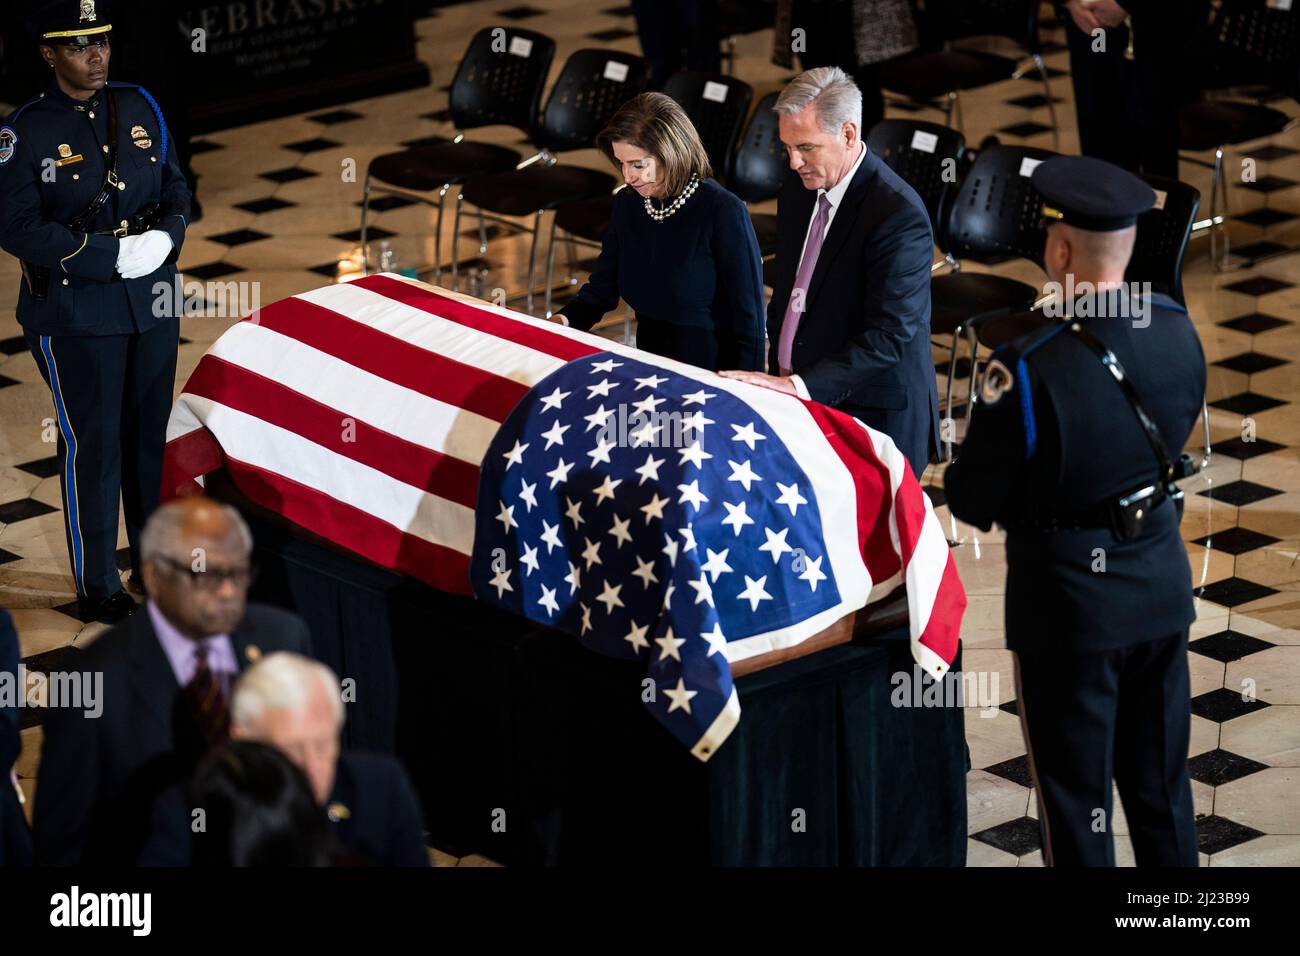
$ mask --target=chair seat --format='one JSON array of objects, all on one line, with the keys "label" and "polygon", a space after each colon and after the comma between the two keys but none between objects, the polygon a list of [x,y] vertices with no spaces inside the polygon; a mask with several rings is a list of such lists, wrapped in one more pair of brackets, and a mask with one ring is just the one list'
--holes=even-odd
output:
[{"label": "chair seat", "polygon": [[937,277],[931,283],[932,312],[931,317],[931,333],[936,334],[949,334],[975,316],[999,310],[1017,312],[1029,309],[1038,296],[1038,290],[1028,284],[997,275],[959,272]]},{"label": "chair seat", "polygon": [[556,223],[559,228],[576,237],[594,242],[601,242],[607,232],[612,215],[615,200],[611,193],[593,198],[566,204],[559,207],[556,212]]},{"label": "chair seat", "polygon": [[1269,107],[1254,104],[1228,101],[1198,100],[1183,108],[1180,115],[1180,149],[1190,151],[1212,150],[1222,146],[1243,143],[1273,135],[1281,131],[1290,119],[1287,115]]},{"label": "chair seat", "polygon": [[952,91],[973,89],[1011,78],[1017,67],[1016,60],[987,52],[963,49],[950,49],[937,51],[913,53],[887,61],[880,68],[880,78],[883,89],[904,95],[915,100],[930,100],[945,96]]},{"label": "chair seat", "polygon": [[501,146],[463,141],[459,143],[448,142],[385,154],[373,159],[368,170],[371,177],[384,183],[417,192],[436,191],[445,185],[460,183],[474,176],[512,170],[523,158],[517,151]]},{"label": "chair seat", "polygon": [[755,233],[761,256],[766,257],[775,253],[778,241],[777,216],[773,214],[751,213],[750,217]]},{"label": "chair seat", "polygon": [[547,166],[535,165],[522,169],[476,178],[467,184],[462,193],[465,201],[488,211],[505,216],[523,216],[612,192],[616,183],[612,175],[581,167],[562,165]]},{"label": "chair seat", "polygon": [[975,324],[976,335],[980,344],[992,349],[997,349],[1018,338],[1042,328],[1055,320],[1036,312],[1020,312],[1006,316],[998,316]]}]

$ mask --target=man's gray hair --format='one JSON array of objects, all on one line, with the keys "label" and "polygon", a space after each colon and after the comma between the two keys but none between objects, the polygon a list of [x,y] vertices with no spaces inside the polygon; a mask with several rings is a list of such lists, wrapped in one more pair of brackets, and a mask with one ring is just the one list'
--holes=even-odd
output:
[{"label": "man's gray hair", "polygon": [[335,673],[325,665],[298,654],[282,651],[269,654],[243,672],[232,690],[230,711],[232,726],[255,731],[264,712],[270,710],[300,711],[308,705],[314,684],[323,690],[330,704],[338,727],[342,727],[344,720],[341,686]]},{"label": "man's gray hair", "polygon": [[845,122],[853,122],[860,138],[864,136],[861,126],[862,118],[862,94],[854,81],[838,66],[812,68],[796,76],[779,95],[773,108],[779,115],[798,115],[811,105],[815,108],[819,126],[824,132],[834,135],[839,134]]},{"label": "man's gray hair", "polygon": [[[145,525],[140,538],[140,550],[142,560],[168,559],[190,561],[190,554],[177,555],[175,548],[181,537],[181,528],[187,515],[184,509],[168,502],[154,510]],[[241,542],[246,557],[251,555],[253,548],[253,538],[249,527],[237,510],[228,504],[213,502],[227,517]]]}]

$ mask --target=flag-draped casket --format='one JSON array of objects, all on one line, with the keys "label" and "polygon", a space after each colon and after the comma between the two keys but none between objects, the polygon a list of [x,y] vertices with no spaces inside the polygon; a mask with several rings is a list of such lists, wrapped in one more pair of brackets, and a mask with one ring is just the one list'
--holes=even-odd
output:
[{"label": "flag-draped casket", "polygon": [[362,557],[450,592],[470,594],[576,637],[593,651],[643,661],[645,707],[702,760],[713,754],[741,717],[730,664],[798,644],[905,585],[913,659],[931,677],[941,677],[954,659],[965,597],[932,505],[890,439],[842,413],[400,277],[377,275],[304,293],[265,307],[223,334],[202,358],[175,405],[168,428],[163,498],[196,492],[209,472],[223,468],[246,498]]}]

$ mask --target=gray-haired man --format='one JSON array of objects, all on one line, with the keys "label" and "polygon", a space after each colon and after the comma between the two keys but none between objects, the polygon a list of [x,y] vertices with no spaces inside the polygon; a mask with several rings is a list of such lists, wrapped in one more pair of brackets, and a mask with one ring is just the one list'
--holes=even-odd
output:
[{"label": "gray-haired man", "polygon": [[[385,866],[428,866],[420,807],[404,770],[394,758],[385,755],[340,751],[340,735],[345,718],[340,681],[327,666],[292,653],[275,653],[249,668],[240,678],[232,695],[231,738],[258,741],[278,748],[304,771],[343,851],[353,862]],[[179,787],[161,798],[154,816],[154,828],[140,861],[144,865],[183,866],[191,862],[194,810]]]},{"label": "gray-haired man", "polygon": [[75,708],[51,709],[46,719],[34,817],[36,859],[39,863],[70,864],[85,862],[129,864],[135,860],[149,827],[148,811],[157,793],[186,776],[207,746],[225,739],[229,729],[228,692],[237,674],[264,654],[282,650],[311,654],[309,634],[303,620],[283,610],[247,604],[252,540],[247,527],[234,509],[198,496],[165,504],[150,516],[141,537],[144,578],[150,596],[145,608],[97,638],[65,669],[103,674],[102,713],[94,718]]},{"label": "gray-haired man", "polygon": [[839,67],[821,67],[801,73],[783,91],[774,107],[792,172],[778,200],[778,244],[773,294],[768,311],[771,374],[735,371],[722,374],[839,408],[891,437],[919,478],[937,449],[939,437],[936,384],[930,344],[930,271],[933,247],[929,216],[915,191],[867,149],[861,128],[861,93]]}]

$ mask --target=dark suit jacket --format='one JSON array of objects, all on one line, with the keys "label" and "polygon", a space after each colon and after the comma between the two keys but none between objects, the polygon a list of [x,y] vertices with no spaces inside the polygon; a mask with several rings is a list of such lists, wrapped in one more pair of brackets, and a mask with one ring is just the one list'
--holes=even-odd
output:
[{"label": "dark suit jacket", "polygon": [[[87,718],[81,709],[52,709],[46,718],[34,816],[36,859],[39,864],[69,865],[81,862],[121,865],[135,861],[148,830],[153,801],[166,786],[186,778],[201,752],[176,678],[144,608],[99,637],[70,666],[85,672],[103,674],[100,717]],[[311,656],[311,645],[306,623],[288,611],[251,604],[231,637],[240,671],[248,665],[250,646],[265,653],[289,651]]]},{"label": "dark suit jacket", "polygon": [[[330,819],[338,845],[358,863],[385,866],[428,867],[429,862],[420,807],[402,764],[388,755],[343,751],[339,756],[334,787],[326,807],[346,808]],[[139,861],[142,866],[186,867],[192,863],[191,816],[183,786],[169,789],[158,801],[154,812],[152,829]]]},{"label": "dark suit jacket", "polygon": [[[15,792],[10,783],[10,773],[21,751],[20,720],[19,709],[15,707],[0,707],[0,867],[31,864],[31,837]],[[17,635],[8,611],[0,609],[0,675],[12,675],[5,680],[12,680],[15,691],[20,695],[25,692],[19,683],[20,649]]]},{"label": "dark suit jacket", "polygon": [[[803,378],[812,399],[855,416],[869,426],[890,435],[919,477],[939,445],[937,394],[930,340],[930,269],[933,253],[931,226],[924,205],[912,188],[868,150],[835,214],[819,255],[792,350],[792,370]],[[768,310],[771,372],[777,373],[777,346],[817,195],[792,174],[788,177],[778,202],[779,236],[773,294]]]}]

